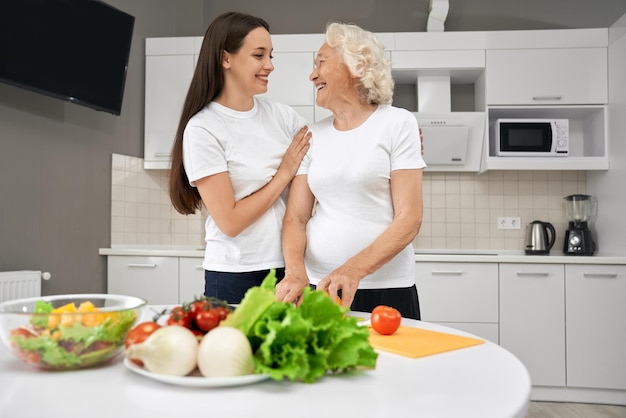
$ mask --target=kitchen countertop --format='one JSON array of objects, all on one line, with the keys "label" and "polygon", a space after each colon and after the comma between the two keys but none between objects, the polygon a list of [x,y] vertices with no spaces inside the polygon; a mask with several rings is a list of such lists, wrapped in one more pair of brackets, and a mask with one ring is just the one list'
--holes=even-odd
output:
[{"label": "kitchen countertop", "polygon": [[[104,367],[68,372],[48,372],[35,369],[14,358],[4,346],[0,350],[0,416],[13,418],[43,416],[61,416],[73,411],[94,418],[136,418],[140,416],[168,417],[195,416],[200,413],[211,416],[293,418],[355,416],[362,418],[388,416],[461,417],[468,418],[500,417],[524,417],[528,406],[531,384],[527,370],[517,358],[498,345],[485,340],[484,344],[414,359],[381,351],[376,369],[347,375],[326,377],[313,384],[267,381],[245,386],[222,388],[192,388],[161,383],[127,370],[121,359]],[[445,327],[415,320],[403,319],[403,325],[468,336],[472,335]]]},{"label": "kitchen countertop", "polygon": [[[626,265],[626,256],[622,254],[614,254],[602,253],[591,256],[571,256],[563,255],[559,250],[552,250],[550,255],[526,255],[523,251],[501,250],[460,250],[448,249],[443,250],[431,249],[422,250],[418,249],[415,255],[416,261],[429,262],[463,262],[474,263],[478,262],[501,263],[523,263],[574,264],[611,264]],[[140,245],[136,246],[115,246],[99,249],[99,255],[136,256],[175,257],[204,257],[204,249],[198,246],[159,246]]]}]

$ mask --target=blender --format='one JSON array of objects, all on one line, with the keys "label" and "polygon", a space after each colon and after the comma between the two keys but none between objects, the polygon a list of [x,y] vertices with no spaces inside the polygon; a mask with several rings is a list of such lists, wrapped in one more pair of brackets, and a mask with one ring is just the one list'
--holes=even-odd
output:
[{"label": "blender", "polygon": [[582,194],[575,194],[564,197],[566,213],[569,223],[565,234],[564,245],[564,254],[569,255],[592,255],[596,249],[596,244],[593,240],[591,231],[588,224],[595,218],[597,209],[597,200],[591,196]]}]

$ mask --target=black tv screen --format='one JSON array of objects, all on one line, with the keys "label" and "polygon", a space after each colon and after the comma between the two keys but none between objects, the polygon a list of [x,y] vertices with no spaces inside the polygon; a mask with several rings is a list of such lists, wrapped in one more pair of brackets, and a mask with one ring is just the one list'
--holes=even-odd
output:
[{"label": "black tv screen", "polygon": [[134,17],[99,0],[0,0],[0,81],[9,84],[116,115],[120,114],[121,110],[134,22]]}]

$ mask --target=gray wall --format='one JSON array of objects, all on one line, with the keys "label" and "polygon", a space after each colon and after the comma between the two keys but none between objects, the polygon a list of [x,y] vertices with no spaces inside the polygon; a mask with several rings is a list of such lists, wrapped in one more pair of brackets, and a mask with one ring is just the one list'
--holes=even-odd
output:
[{"label": "gray wall", "polygon": [[[52,272],[52,281],[43,283],[42,294],[90,292],[106,292],[106,258],[98,255],[98,248],[110,246],[110,191],[111,153],[143,157],[144,38],[149,37],[202,35],[212,18],[226,10],[240,10],[266,17],[275,33],[320,33],[330,19],[354,22],[375,32],[425,31],[429,0],[367,0],[299,2],[282,0],[107,0],[110,4],[136,17],[122,115],[114,116],[50,98],[0,83],[0,271],[32,269]],[[608,27],[626,11],[626,0],[560,0],[556,1],[534,0],[451,0],[446,30],[482,30]]]},{"label": "gray wall", "polygon": [[[273,33],[318,33],[323,31],[327,22],[333,20],[355,23],[373,32],[404,32],[425,31],[430,2],[429,0],[327,0],[305,1],[281,0],[204,0],[204,17],[206,25],[216,16],[224,11],[237,10],[259,15],[267,19]],[[626,0],[449,0],[449,10],[446,21],[446,31],[511,30],[609,27],[626,11]]]}]

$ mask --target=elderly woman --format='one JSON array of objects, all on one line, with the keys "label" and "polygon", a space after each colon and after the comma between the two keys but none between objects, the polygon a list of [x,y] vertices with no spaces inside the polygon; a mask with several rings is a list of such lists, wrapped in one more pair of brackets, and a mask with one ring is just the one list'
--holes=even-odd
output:
[{"label": "elderly woman", "polygon": [[420,229],[423,211],[422,198],[422,168],[426,166],[421,155],[420,136],[416,119],[409,111],[391,106],[394,85],[389,64],[382,45],[372,33],[351,24],[332,23],[327,28],[326,41],[318,51],[310,78],[317,91],[316,104],[332,111],[332,116],[312,126],[311,146],[292,183],[283,224],[282,240],[286,269],[285,278],[277,285],[276,294],[279,300],[295,302],[301,296],[303,288],[310,285],[327,292],[334,299],[340,295],[343,305],[359,311],[370,312],[378,305],[394,306],[405,317],[419,319],[420,313],[414,274],[414,254],[412,243]]}]

